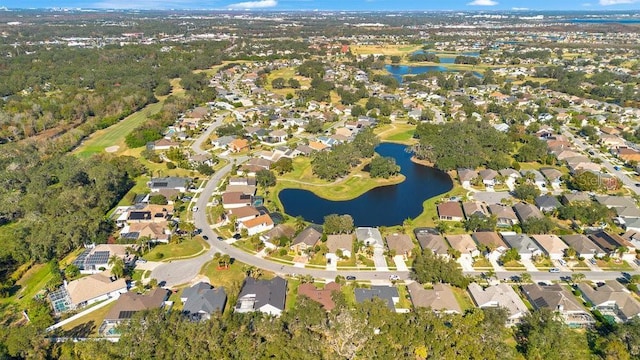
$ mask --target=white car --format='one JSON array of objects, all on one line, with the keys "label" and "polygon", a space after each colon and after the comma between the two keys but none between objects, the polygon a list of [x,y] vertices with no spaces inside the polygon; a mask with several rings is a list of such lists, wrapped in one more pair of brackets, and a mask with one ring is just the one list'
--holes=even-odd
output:
[{"label": "white car", "polygon": [[389,278],[391,280],[398,280],[400,279],[398,275],[390,275]]}]

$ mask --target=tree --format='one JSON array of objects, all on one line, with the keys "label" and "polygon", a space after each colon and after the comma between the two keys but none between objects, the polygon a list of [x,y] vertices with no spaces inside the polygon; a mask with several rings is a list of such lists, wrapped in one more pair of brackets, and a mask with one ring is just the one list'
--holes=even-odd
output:
[{"label": "tree", "polygon": [[519,274],[519,279],[521,283],[531,283],[532,281],[532,277],[530,273],[526,272]]},{"label": "tree", "polygon": [[197,166],[196,170],[202,174],[206,176],[210,176],[213,175],[214,171],[214,170],[210,165],[203,163]]},{"label": "tree", "polygon": [[378,156],[374,157],[369,166],[369,172],[372,178],[388,178],[392,176],[397,175],[400,170],[400,168],[396,163],[394,158],[390,157],[382,157]]},{"label": "tree", "polygon": [[392,55],[390,58],[392,64],[399,64],[401,60],[401,57],[396,55]]},{"label": "tree", "polygon": [[117,278],[122,278],[120,277],[124,276],[125,270],[125,265],[124,260],[120,257],[116,255],[112,255],[109,259],[107,264],[111,267],[110,270],[113,276]]},{"label": "tree", "polygon": [[295,89],[299,89],[301,86],[300,82],[296,79],[294,78],[290,78],[288,81],[288,83],[289,87]]},{"label": "tree", "polygon": [[278,78],[273,79],[271,84],[274,89],[283,89],[285,86],[285,79],[280,77]]},{"label": "tree", "polygon": [[428,248],[422,254],[418,253],[415,257],[411,274],[411,278],[421,283],[426,283],[445,282],[461,288],[466,288],[468,285],[470,280],[462,274],[462,270],[458,267],[456,262],[448,260],[434,254]]},{"label": "tree", "polygon": [[552,310],[546,309],[541,309],[529,313],[523,317],[521,322],[517,327],[515,333],[518,351],[527,359],[563,360],[568,359],[585,359],[589,358],[588,346],[584,334],[572,331],[564,324]]},{"label": "tree", "polygon": [[293,162],[291,158],[283,157],[279,158],[276,162],[272,163],[270,169],[277,172],[280,175],[293,171]]},{"label": "tree", "polygon": [[150,204],[161,205],[166,205],[168,204],[168,200],[167,199],[164,195],[160,194],[156,194],[158,195],[154,195],[150,196],[149,201]]},{"label": "tree", "polygon": [[68,279],[73,279],[79,276],[80,275],[80,271],[78,267],[74,264],[71,264],[65,268],[65,278]]},{"label": "tree", "polygon": [[537,197],[540,196],[540,192],[539,188],[535,185],[530,183],[525,182],[516,186],[514,189],[514,196],[519,199],[531,202]]},{"label": "tree", "polygon": [[548,218],[543,216],[544,217],[531,217],[520,224],[524,233],[531,234],[547,234],[551,232],[555,228],[555,224],[552,220]]},{"label": "tree", "polygon": [[576,284],[583,281],[586,277],[587,276],[583,273],[572,273],[571,278],[572,283]]},{"label": "tree", "polygon": [[475,213],[470,216],[464,221],[464,227],[466,231],[473,232],[480,230],[494,231],[497,224],[497,219],[495,215],[489,216],[480,215]]},{"label": "tree", "polygon": [[324,217],[324,222],[323,227],[324,233],[329,234],[334,234],[349,233],[353,230],[354,224],[353,219],[349,214],[343,215],[331,214]]},{"label": "tree", "polygon": [[187,221],[181,221],[178,226],[179,229],[187,234],[189,238],[189,240],[192,240],[193,234],[195,232],[196,228],[194,223]]},{"label": "tree", "polygon": [[500,258],[500,263],[505,264],[514,261],[519,261],[521,258],[520,254],[519,254],[517,249],[513,248],[509,248]]},{"label": "tree", "polygon": [[323,130],[323,122],[320,120],[316,118],[311,118],[305,126],[305,131],[312,134],[316,134],[322,132]]},{"label": "tree", "polygon": [[272,171],[268,170],[261,170],[256,173],[256,180],[259,185],[264,189],[267,189],[268,187],[275,186],[276,182],[276,177],[274,173]]},{"label": "tree", "polygon": [[582,171],[574,175],[569,184],[573,189],[583,191],[596,191],[602,187],[599,175],[593,172],[589,171]]}]

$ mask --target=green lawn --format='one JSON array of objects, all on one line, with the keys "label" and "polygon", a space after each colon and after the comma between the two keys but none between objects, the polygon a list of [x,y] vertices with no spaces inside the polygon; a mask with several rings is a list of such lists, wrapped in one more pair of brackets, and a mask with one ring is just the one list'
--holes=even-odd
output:
[{"label": "green lawn", "polygon": [[199,236],[190,240],[186,239],[180,243],[161,244],[156,246],[149,252],[142,257],[145,259],[151,261],[168,261],[180,258],[186,258],[195,256],[204,251],[209,250],[209,245]]},{"label": "green lawn", "polygon": [[217,261],[212,261],[205,264],[201,269],[200,274],[207,276],[211,284],[215,286],[222,286],[229,290],[237,287],[238,291],[246,275],[243,269],[244,264],[239,262],[235,262],[227,269],[218,269],[218,265]]},{"label": "green lawn", "polygon": [[414,137],[415,130],[406,130],[406,131],[399,133],[394,134],[385,138],[386,141],[394,142],[407,143],[414,139],[413,135]]},{"label": "green lawn", "polygon": [[475,268],[493,268],[489,260],[484,257],[479,257],[474,261],[473,266]]},{"label": "green lawn", "polygon": [[61,327],[65,336],[74,337],[86,337],[98,335],[97,332],[104,318],[115,302],[112,303],[92,312]]},{"label": "green lawn", "polygon": [[451,286],[451,288],[458,303],[463,311],[463,312],[469,309],[471,309],[475,307],[468,295],[466,291],[466,290],[461,289],[453,286]]},{"label": "green lawn", "polygon": [[296,279],[289,279],[287,282],[287,289],[286,302],[285,309],[288,310],[293,310],[295,307],[297,301],[298,289],[299,284],[300,286],[300,281]]},{"label": "green lawn", "polygon": [[622,261],[618,263],[613,260],[606,261],[602,260],[597,260],[597,266],[604,270],[621,271],[626,271],[633,270],[633,269],[626,261]]},{"label": "green lawn", "polygon": [[113,146],[123,146],[125,137],[137,127],[146,121],[148,117],[160,111],[164,101],[160,101],[156,103],[147,105],[145,108],[129,116],[117,123],[105,129],[100,130],[94,133],[79,146],[73,153],[81,157],[88,157],[94,154],[101,153],[107,148]]},{"label": "green lawn", "polygon": [[452,190],[444,194],[433,197],[424,201],[423,204],[423,212],[417,217],[413,221],[413,226],[416,227],[434,226],[437,224],[433,217],[437,217],[436,203],[442,199],[457,196],[466,196],[467,192],[457,181],[454,181]]},{"label": "green lawn", "polygon": [[398,285],[397,287],[399,295],[399,301],[397,305],[396,304],[396,308],[405,309],[410,309],[412,308],[412,304],[408,293],[407,287],[403,285]]},{"label": "green lawn", "polygon": [[355,287],[353,283],[354,282],[348,282],[346,285],[342,286],[340,292],[344,295],[346,303],[350,305],[355,305],[356,303],[355,293],[354,291]]}]

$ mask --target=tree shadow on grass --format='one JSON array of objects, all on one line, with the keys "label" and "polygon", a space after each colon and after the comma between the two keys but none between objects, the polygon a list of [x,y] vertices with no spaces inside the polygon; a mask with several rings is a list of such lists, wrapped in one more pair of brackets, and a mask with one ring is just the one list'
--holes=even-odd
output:
[{"label": "tree shadow on grass", "polygon": [[96,323],[92,320],[90,321],[76,326],[69,330],[63,332],[63,335],[67,337],[88,337],[93,334],[96,330]]}]

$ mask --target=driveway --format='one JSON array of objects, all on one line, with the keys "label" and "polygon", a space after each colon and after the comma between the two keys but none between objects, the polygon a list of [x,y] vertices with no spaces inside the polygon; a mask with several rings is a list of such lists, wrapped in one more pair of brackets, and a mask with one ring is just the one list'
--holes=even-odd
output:
[{"label": "driveway", "polygon": [[535,266],[531,260],[532,259],[522,258],[520,261],[524,266],[525,267],[527,272],[537,272],[539,271]]},{"label": "driveway", "polygon": [[388,267],[384,254],[384,249],[374,249],[373,261],[377,271],[388,271]]},{"label": "driveway", "polygon": [[462,254],[460,258],[456,261],[461,265],[463,271],[474,271],[473,264],[473,258],[468,254]]},{"label": "driveway", "polygon": [[403,255],[397,255],[393,257],[393,258],[397,271],[409,271],[409,269],[405,263]]}]

